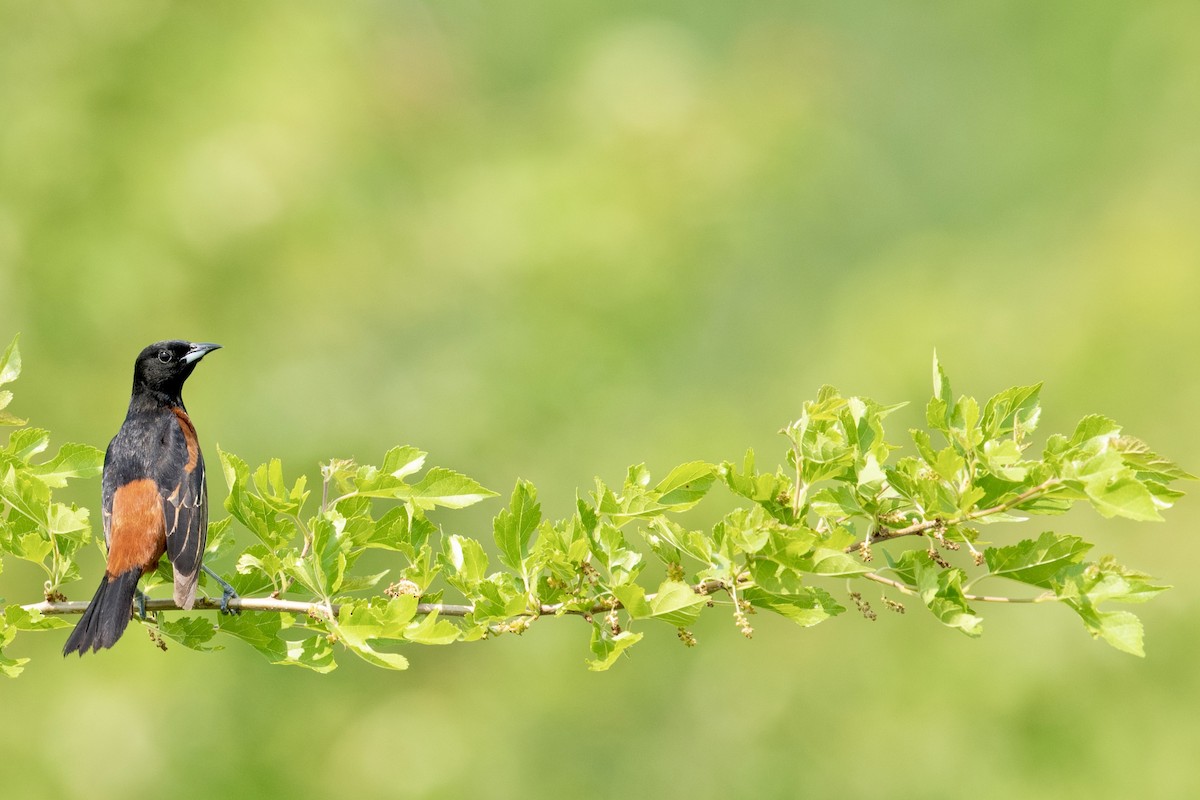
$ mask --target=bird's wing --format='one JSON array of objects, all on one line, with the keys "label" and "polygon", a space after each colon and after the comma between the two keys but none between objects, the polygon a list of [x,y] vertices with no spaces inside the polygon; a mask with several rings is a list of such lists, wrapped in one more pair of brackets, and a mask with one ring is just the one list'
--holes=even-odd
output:
[{"label": "bird's wing", "polygon": [[161,463],[157,479],[166,521],[166,553],[174,568],[174,599],[181,608],[191,608],[195,595],[207,534],[207,497],[204,465],[195,430],[186,413],[181,409],[174,409],[177,425],[170,426],[166,459]]},{"label": "bird's wing", "polygon": [[102,482],[102,520],[106,549],[111,549],[111,523],[113,502],[118,480],[114,462],[114,440],[109,445],[105,454]]}]

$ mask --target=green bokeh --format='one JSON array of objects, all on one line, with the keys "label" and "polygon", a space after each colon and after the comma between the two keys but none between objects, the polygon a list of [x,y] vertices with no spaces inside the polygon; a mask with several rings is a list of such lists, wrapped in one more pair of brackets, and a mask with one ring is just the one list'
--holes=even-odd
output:
[{"label": "green bokeh", "polygon": [[[124,413],[133,355],[147,342],[170,335],[224,343],[188,386],[187,399],[211,462],[216,443],[252,462],[280,455],[293,473],[334,455],[372,460],[394,443],[411,443],[504,493],[519,475],[535,482],[548,514],[565,514],[578,488],[644,460],[658,476],[678,462],[778,452],[777,431],[824,382],[886,402],[912,400],[893,430],[919,424],[934,347],[960,390],[980,394],[1045,379],[1043,429],[1067,429],[1086,412],[1106,413],[1194,472],[1199,468],[1200,346],[1200,49],[1200,7],[1191,2],[743,3],[208,2],[0,2],[0,345],[20,330],[26,366],[12,409],[67,440],[105,445]],[[235,642],[218,655],[156,650],[136,627],[112,653],[63,663],[58,634],[23,635],[14,654],[35,658],[20,680],[0,683],[4,795],[15,797],[536,797],[1200,797],[1194,752],[1197,670],[1195,502],[1190,497],[1158,527],[1072,514],[1060,524],[1178,588],[1143,609],[1149,658],[1142,662],[1091,641],[1064,608],[986,608],[987,634],[974,642],[915,612],[869,623],[849,615],[809,631],[759,617],[749,643],[723,615],[707,614],[689,651],[668,635],[649,636],[608,674],[586,672],[587,629],[564,620],[490,643],[413,650],[408,673],[375,672],[346,657],[329,677],[275,668]],[[485,537],[495,500],[481,513],[442,516],[448,530]],[[6,563],[2,595],[37,594],[36,576]],[[96,481],[77,496],[94,507]]]}]

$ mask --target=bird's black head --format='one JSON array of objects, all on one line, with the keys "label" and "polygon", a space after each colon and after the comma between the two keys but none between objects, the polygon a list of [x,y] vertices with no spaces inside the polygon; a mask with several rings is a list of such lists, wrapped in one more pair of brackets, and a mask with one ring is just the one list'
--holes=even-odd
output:
[{"label": "bird's black head", "polygon": [[178,340],[156,342],[143,349],[135,361],[133,393],[146,392],[156,395],[165,395],[167,400],[180,403],[183,384],[203,357],[221,346],[213,343],[195,343]]}]

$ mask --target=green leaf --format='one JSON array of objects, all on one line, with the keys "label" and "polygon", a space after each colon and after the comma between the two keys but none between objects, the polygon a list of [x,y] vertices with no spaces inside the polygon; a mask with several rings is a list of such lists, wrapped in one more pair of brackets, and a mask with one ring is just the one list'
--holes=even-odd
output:
[{"label": "green leaf", "polygon": [[287,518],[280,518],[278,510],[262,498],[250,491],[251,476],[247,463],[238,457],[218,448],[218,455],[229,491],[225,501],[225,508],[236,520],[273,550],[283,549],[297,534],[295,524]]},{"label": "green leaf", "polygon": [[1121,455],[1124,463],[1139,473],[1166,481],[1173,480],[1196,480],[1196,476],[1187,472],[1174,462],[1153,452],[1143,441],[1132,436],[1122,435],[1115,439],[1113,446]]},{"label": "green leaf", "polygon": [[1059,597],[1066,600],[1082,599],[1094,605],[1107,601],[1135,603],[1145,602],[1169,588],[1151,583],[1153,579],[1150,575],[1117,563],[1113,556],[1109,555],[1094,563],[1075,565],[1056,574],[1052,586]]},{"label": "green leaf", "polygon": [[2,451],[19,461],[28,464],[33,457],[43,452],[49,447],[50,435],[48,431],[37,428],[27,428],[10,433],[8,446]]},{"label": "green leaf", "polygon": [[711,548],[707,545],[708,537],[698,531],[690,531],[672,520],[660,517],[651,520],[645,534],[651,541],[651,547],[657,549],[662,543],[707,565],[711,562]]},{"label": "green leaf", "polygon": [[465,508],[497,494],[488,490],[475,481],[461,474],[445,468],[435,467],[427,472],[417,484],[407,489],[398,489],[395,496],[401,499],[410,499],[420,507],[427,509],[438,506],[455,509]]},{"label": "green leaf", "polygon": [[408,668],[408,660],[400,654],[376,650],[369,642],[376,640],[398,640],[404,638],[408,624],[416,614],[417,601],[415,597],[402,595],[385,601],[379,598],[346,602],[341,605],[334,627],[335,632],[342,643],[362,659],[377,666],[400,670]]},{"label": "green leaf", "polygon": [[1078,614],[1093,637],[1102,639],[1118,650],[1139,657],[1145,657],[1143,625],[1137,616],[1127,611],[1107,612],[1100,611],[1090,604],[1073,602],[1067,604]]},{"label": "green leaf", "polygon": [[17,380],[21,372],[22,364],[18,345],[19,333],[13,339],[0,358],[0,386]]},{"label": "green leaf", "polygon": [[979,428],[980,414],[978,403],[973,397],[964,396],[958,400],[954,407],[951,422],[951,429],[956,435],[957,440],[964,452],[972,450],[982,442],[983,438],[982,432]]},{"label": "green leaf", "polygon": [[966,576],[960,569],[938,570],[934,565],[917,560],[917,588],[920,598],[925,605],[945,626],[957,628],[971,637],[979,637],[983,632],[983,619],[976,615],[968,604],[966,598],[962,592],[962,582]]},{"label": "green leaf", "polygon": [[30,467],[29,473],[39,479],[49,488],[64,488],[70,478],[92,478],[100,475],[104,459],[104,452],[89,445],[67,443],[63,445],[54,458],[47,462]]},{"label": "green leaf", "polygon": [[1024,540],[1014,545],[998,548],[987,548],[984,553],[987,565],[992,575],[1011,579],[1037,586],[1050,587],[1052,578],[1066,566],[1080,562],[1092,545],[1078,537],[1046,531],[1041,534],[1037,540]]},{"label": "green leaf", "polygon": [[494,518],[493,525],[495,541],[500,550],[500,559],[503,564],[513,570],[522,571],[522,564],[529,551],[529,544],[533,533],[541,522],[541,509],[536,498],[536,490],[530,482],[520,479],[514,488],[509,507],[503,510]]},{"label": "green leaf", "polygon": [[448,620],[438,619],[438,614],[434,612],[427,615],[420,621],[411,623],[405,630],[404,637],[407,641],[428,645],[443,645],[452,643],[460,639],[460,632],[457,626]]},{"label": "green leaf", "polygon": [[1098,439],[1109,439],[1115,437],[1121,430],[1120,426],[1112,420],[1102,415],[1088,415],[1080,420],[1069,442],[1069,446],[1076,447]]},{"label": "green leaf", "polygon": [[726,515],[714,528],[714,538],[719,545],[723,544],[726,540],[739,551],[746,554],[754,554],[763,549],[769,542],[772,531],[780,529],[780,523],[769,516],[760,505],[751,509],[739,508]]},{"label": "green leaf", "polygon": [[933,396],[927,405],[926,412],[927,425],[932,429],[947,433],[950,429],[953,397],[949,380],[942,368],[935,351],[933,358]]},{"label": "green leaf", "polygon": [[1029,386],[1012,387],[995,395],[985,404],[981,426],[987,438],[993,439],[1013,433],[1018,441],[1036,428],[1040,412],[1038,402],[1042,383]]},{"label": "green leaf", "polygon": [[[0,649],[0,674],[10,678],[16,678],[23,672],[24,666],[31,659],[27,658],[21,658],[13,659],[4,655]],[[0,416],[0,423],[3,419],[2,414]]]},{"label": "green leaf", "polygon": [[423,468],[427,454],[417,448],[410,446],[399,446],[391,449],[385,455],[380,469],[393,477],[402,479],[418,472]]},{"label": "green leaf", "polygon": [[443,541],[443,558],[453,571],[453,579],[460,590],[467,591],[480,582],[487,575],[488,558],[481,543],[474,539],[455,534],[446,537]]},{"label": "green leaf", "polygon": [[200,651],[210,651],[223,649],[221,645],[216,645],[211,643],[217,631],[211,620],[203,617],[195,617],[183,616],[176,619],[170,619],[161,615],[158,621],[158,630],[164,635],[188,648]]},{"label": "green leaf", "polygon": [[689,509],[698,503],[710,489],[717,477],[717,467],[711,463],[700,461],[694,461],[675,467],[654,489],[654,493],[658,495],[658,502],[664,506],[669,506],[676,511]]},{"label": "green leaf", "polygon": [[1109,518],[1119,516],[1140,521],[1162,521],[1154,498],[1147,486],[1131,475],[1123,475],[1111,480],[1094,480],[1085,483],[1085,490],[1094,507],[1104,516]]},{"label": "green leaf", "polygon": [[217,620],[220,632],[234,636],[248,644],[268,658],[271,662],[276,663],[286,658],[286,647],[278,635],[284,624],[280,614],[261,612],[244,612],[238,615],[221,615]]},{"label": "green leaf", "polygon": [[791,566],[799,571],[828,576],[852,576],[872,571],[870,567],[866,565],[856,557],[840,550],[823,547],[817,547],[804,555],[796,558],[792,562]]},{"label": "green leaf", "polygon": [[770,610],[791,620],[802,627],[809,627],[845,611],[828,593],[820,589],[809,587],[802,587],[793,593],[785,594],[772,593],[758,587],[748,587],[742,591],[741,596],[756,607]]},{"label": "green leaf", "polygon": [[323,674],[330,672],[335,669],[337,665],[334,659],[333,649],[326,636],[318,633],[299,640],[280,639],[285,651],[285,657],[273,663],[281,665],[299,666]]},{"label": "green leaf", "polygon": [[685,627],[693,622],[698,616],[702,607],[706,605],[707,598],[695,592],[689,584],[678,581],[667,580],[662,583],[653,597],[648,599],[651,617],[664,621],[675,627]]},{"label": "green leaf", "polygon": [[621,603],[625,611],[634,619],[644,618],[652,616],[654,612],[651,606],[646,600],[644,588],[636,582],[612,587],[612,592]]},{"label": "green leaf", "polygon": [[640,641],[643,634],[625,630],[614,636],[607,628],[597,625],[592,628],[591,651],[596,658],[587,662],[590,671],[605,671],[610,668],[619,656],[628,648]]},{"label": "green leaf", "polygon": [[1026,467],[1021,466],[1022,451],[1017,442],[1011,439],[985,441],[983,448],[983,463],[989,472],[1007,481],[1018,482],[1024,481],[1028,471]]},{"label": "green leaf", "polygon": [[4,622],[9,626],[18,631],[41,631],[73,627],[73,622],[58,616],[47,616],[37,611],[29,611],[18,605],[10,605],[4,611]]},{"label": "green leaf", "polygon": [[905,552],[893,563],[892,568],[902,581],[914,586],[923,603],[944,625],[958,629],[968,636],[977,637],[982,634],[982,618],[976,616],[968,604],[962,588],[965,575],[962,570],[955,568],[943,569],[934,564],[925,550],[911,550]]}]

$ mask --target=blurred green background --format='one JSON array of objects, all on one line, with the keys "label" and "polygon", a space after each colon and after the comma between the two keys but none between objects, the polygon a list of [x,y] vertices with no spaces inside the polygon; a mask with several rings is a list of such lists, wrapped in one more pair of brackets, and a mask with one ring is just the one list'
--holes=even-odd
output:
[{"label": "blurred green background", "polygon": [[[1070,428],[1083,413],[1103,412],[1196,472],[1200,464],[1197,306],[1200,302],[1200,7],[1191,2],[745,3],[217,2],[0,0],[0,344],[20,330],[26,367],[12,409],[65,440],[105,445],[123,417],[134,354],[164,336],[222,342],[185,393],[211,462],[216,443],[254,463],[280,455],[293,475],[333,456],[375,459],[392,444],[411,443],[504,493],[520,475],[536,482],[548,514],[566,514],[577,488],[644,460],[657,475],[686,459],[735,459],[753,445],[767,464],[782,450],[777,431],[824,382],[886,402],[913,401],[892,423],[895,437],[920,422],[935,347],[959,390],[984,396],[1010,385],[1045,380],[1043,432]],[[758,615],[754,640],[744,641],[726,614],[706,614],[691,651],[657,629],[609,674],[586,672],[587,630],[568,620],[543,622],[522,638],[412,651],[408,673],[376,672],[347,655],[331,676],[273,667],[235,641],[220,655],[157,650],[136,627],[112,653],[63,662],[61,634],[23,635],[11,654],[34,657],[21,679],[0,683],[4,793],[11,797],[618,797],[1197,797],[1197,668],[1196,497],[1157,525],[1133,525],[1074,514],[1060,524],[1178,588],[1142,609],[1149,657],[1139,661],[1092,641],[1065,608],[984,608],[988,632],[974,642],[915,612],[868,623],[852,613],[809,631]],[[448,530],[487,538],[496,500],[479,513],[441,516]],[[37,577],[9,560],[0,595],[36,599]],[[99,481],[77,486],[78,501],[96,507]],[[90,597],[93,576],[71,592]]]}]

